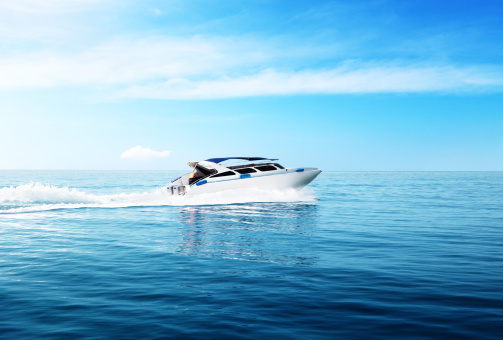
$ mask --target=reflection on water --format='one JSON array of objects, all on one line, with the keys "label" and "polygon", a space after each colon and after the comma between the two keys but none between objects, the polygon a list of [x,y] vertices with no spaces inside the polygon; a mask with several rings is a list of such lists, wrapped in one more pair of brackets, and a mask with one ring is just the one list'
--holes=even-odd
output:
[{"label": "reflection on water", "polygon": [[317,228],[317,208],[316,204],[296,203],[257,203],[242,205],[196,206],[184,207],[180,209],[180,221],[183,225],[182,232],[182,241],[176,252],[190,256],[197,256],[218,257],[228,259],[288,264],[313,265],[317,260],[316,250],[311,247],[313,228]]}]

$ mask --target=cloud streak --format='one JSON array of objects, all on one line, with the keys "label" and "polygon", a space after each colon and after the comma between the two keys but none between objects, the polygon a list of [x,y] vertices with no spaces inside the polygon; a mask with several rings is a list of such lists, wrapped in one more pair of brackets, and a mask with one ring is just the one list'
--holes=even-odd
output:
[{"label": "cloud streak", "polygon": [[155,151],[150,148],[139,145],[128,149],[121,153],[120,158],[124,159],[141,160],[149,160],[163,158],[170,156],[170,151],[164,150],[166,151]]},{"label": "cloud streak", "polygon": [[195,81],[184,79],[173,79],[166,82],[132,87],[121,92],[120,96],[124,97],[166,99],[214,99],[257,96],[328,94],[400,93],[439,92],[457,92],[491,90],[501,90],[503,83],[503,72],[499,70],[490,70],[482,68],[458,68],[447,66],[390,66],[360,67],[352,68],[342,67],[330,70],[317,70],[293,72],[288,73],[269,70],[254,75],[231,78],[223,77],[218,79]]},{"label": "cloud streak", "polygon": [[37,13],[54,13],[69,12],[80,11],[88,8],[93,5],[108,0],[74,0],[70,1],[66,0],[46,0],[42,1],[36,0],[18,0],[14,1],[4,0],[0,0],[0,9],[18,12]]},{"label": "cloud streak", "polygon": [[57,53],[41,52],[29,54],[21,54],[0,58],[0,88],[47,87],[81,85],[129,85],[140,82],[155,81],[177,77],[190,77],[195,78],[222,75],[233,70],[254,66],[271,58],[271,53],[267,53],[268,57],[257,51],[256,45],[249,43],[243,43],[231,38],[205,39],[200,37],[180,38],[154,37],[149,39],[127,40],[116,40],[88,48],[87,50],[79,53]]},{"label": "cloud streak", "polygon": [[[294,51],[289,52],[256,41],[233,38],[206,38],[197,36],[191,38],[157,37],[134,40],[122,39],[91,47],[79,53],[37,52],[0,58],[0,89],[80,86],[101,88],[107,97],[169,99],[173,100],[233,98],[237,97],[260,96],[363,93],[451,92],[484,91],[501,91],[503,83],[503,68],[495,65],[479,65],[469,66],[432,63],[408,63],[404,61],[384,62],[331,61],[334,66],[308,70],[303,65],[309,64],[310,56]],[[289,54],[300,56],[291,58],[288,70],[278,64]]]}]

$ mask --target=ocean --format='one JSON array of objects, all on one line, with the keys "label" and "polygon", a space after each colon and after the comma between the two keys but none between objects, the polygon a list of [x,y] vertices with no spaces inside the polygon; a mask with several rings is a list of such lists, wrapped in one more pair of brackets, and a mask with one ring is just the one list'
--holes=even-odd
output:
[{"label": "ocean", "polygon": [[503,172],[324,172],[303,191],[267,191],[253,190],[187,197],[170,197],[164,186],[182,173],[174,171],[0,171],[0,339],[7,339],[248,339],[267,338],[290,339],[378,338],[415,339],[449,338],[456,339],[501,339],[503,335]]}]

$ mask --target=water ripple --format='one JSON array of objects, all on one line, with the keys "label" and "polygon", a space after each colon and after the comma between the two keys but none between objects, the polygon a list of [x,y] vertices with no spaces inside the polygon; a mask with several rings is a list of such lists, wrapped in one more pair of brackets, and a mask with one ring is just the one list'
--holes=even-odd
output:
[{"label": "water ripple", "polygon": [[316,338],[422,338],[499,339],[502,333],[503,315],[503,251],[503,173],[324,173],[313,183],[311,192],[235,199],[232,204],[199,201],[172,204],[156,193],[161,176],[171,177],[159,172],[0,172],[0,209],[12,211],[0,215],[0,337],[5,339],[128,338],[277,338],[293,339]]}]

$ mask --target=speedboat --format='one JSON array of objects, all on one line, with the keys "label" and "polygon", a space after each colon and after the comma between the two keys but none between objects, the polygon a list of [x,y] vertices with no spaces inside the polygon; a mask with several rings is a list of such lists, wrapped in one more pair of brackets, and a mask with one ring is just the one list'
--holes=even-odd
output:
[{"label": "speedboat", "polygon": [[290,188],[299,189],[307,185],[315,179],[322,171],[316,168],[286,168],[275,161],[279,160],[259,157],[225,157],[223,158],[212,158],[202,161],[188,162],[188,164],[193,170],[189,173],[173,180],[167,187],[168,191],[173,195],[192,195],[217,192],[227,190],[235,190],[252,188],[265,189],[285,189]]}]

